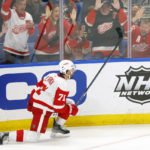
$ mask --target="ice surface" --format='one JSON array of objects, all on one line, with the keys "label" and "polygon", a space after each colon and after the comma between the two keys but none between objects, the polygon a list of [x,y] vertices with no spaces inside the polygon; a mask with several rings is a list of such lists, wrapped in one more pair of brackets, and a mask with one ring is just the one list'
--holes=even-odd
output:
[{"label": "ice surface", "polygon": [[0,150],[149,150],[150,144],[150,125],[148,124],[146,125],[123,125],[107,126],[103,126],[81,127],[72,127],[67,129],[70,129],[71,133],[69,137],[64,137],[58,136],[54,137],[50,137],[51,132],[49,129],[46,134],[41,136],[41,140],[37,143],[11,143],[4,145],[0,146]]}]

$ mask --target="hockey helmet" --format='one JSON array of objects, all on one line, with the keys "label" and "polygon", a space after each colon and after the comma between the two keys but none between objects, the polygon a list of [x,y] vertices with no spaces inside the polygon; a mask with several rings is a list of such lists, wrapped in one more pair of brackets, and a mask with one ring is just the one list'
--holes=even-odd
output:
[{"label": "hockey helmet", "polygon": [[59,63],[59,67],[60,73],[65,74],[66,74],[68,70],[72,71],[73,68],[75,71],[76,67],[75,65],[72,61],[68,60],[63,60]]}]

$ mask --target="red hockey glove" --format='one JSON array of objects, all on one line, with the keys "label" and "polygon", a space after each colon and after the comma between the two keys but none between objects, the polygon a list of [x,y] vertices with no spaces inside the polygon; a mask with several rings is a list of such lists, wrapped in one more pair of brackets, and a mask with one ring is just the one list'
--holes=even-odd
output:
[{"label": "red hockey glove", "polygon": [[70,109],[70,114],[74,116],[78,113],[78,109],[76,105],[74,104],[68,104],[68,105]]}]

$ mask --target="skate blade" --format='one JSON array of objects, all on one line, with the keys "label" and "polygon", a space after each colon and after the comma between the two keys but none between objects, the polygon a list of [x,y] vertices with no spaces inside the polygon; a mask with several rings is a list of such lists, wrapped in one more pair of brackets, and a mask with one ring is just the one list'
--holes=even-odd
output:
[{"label": "skate blade", "polygon": [[70,133],[66,134],[59,133],[53,132],[52,131],[50,137],[54,138],[58,138],[69,137],[70,135]]}]

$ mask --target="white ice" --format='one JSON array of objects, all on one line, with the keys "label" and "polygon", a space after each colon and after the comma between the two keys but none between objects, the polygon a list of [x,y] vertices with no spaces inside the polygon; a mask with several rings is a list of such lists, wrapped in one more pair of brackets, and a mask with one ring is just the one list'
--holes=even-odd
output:
[{"label": "white ice", "polygon": [[150,124],[145,124],[147,125],[125,125],[103,126],[81,127],[72,127],[67,129],[70,129],[71,133],[69,137],[62,137],[58,136],[54,137],[50,137],[50,135],[51,131],[49,129],[46,134],[41,136],[41,138],[40,142],[36,143],[14,143],[0,146],[0,150],[149,150],[150,148]]}]

